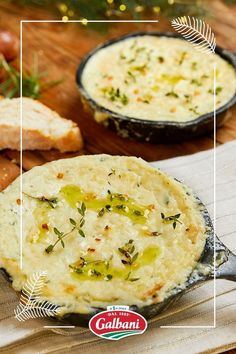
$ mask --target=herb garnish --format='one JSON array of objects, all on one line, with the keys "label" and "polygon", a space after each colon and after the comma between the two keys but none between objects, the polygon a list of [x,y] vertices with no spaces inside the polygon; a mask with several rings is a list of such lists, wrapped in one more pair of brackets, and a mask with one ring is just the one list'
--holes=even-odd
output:
[{"label": "herb garnish", "polygon": [[123,93],[121,93],[119,88],[109,87],[105,87],[101,89],[101,90],[106,98],[113,102],[119,102],[123,104],[123,105],[127,105],[129,102],[129,100],[127,96]]},{"label": "herb garnish", "polygon": [[195,107],[190,107],[189,110],[190,111],[196,114],[196,115],[200,115],[200,114],[197,110],[198,106],[193,106]]},{"label": "herb garnish", "polygon": [[191,84],[193,84],[197,86],[202,86],[202,84],[199,80],[195,79],[192,79],[191,82]]},{"label": "herb garnish", "polygon": [[161,56],[159,56],[158,59],[159,63],[163,63],[164,62],[164,58]]},{"label": "herb garnish", "polygon": [[[216,87],[215,94],[216,92],[216,96],[217,95],[221,92],[223,88],[221,87]],[[214,94],[214,90],[213,89],[209,89],[208,92],[208,93],[213,94]]]},{"label": "herb garnish", "polygon": [[24,192],[23,193],[23,194],[30,198],[34,199],[39,201],[48,203],[48,204],[51,208],[55,208],[57,203],[58,203],[58,198],[54,197],[50,198],[47,198],[43,196],[42,197],[38,197],[32,196]]},{"label": "herb garnish", "polygon": [[71,230],[68,232],[66,233],[59,231],[55,226],[53,230],[55,234],[58,238],[55,242],[54,244],[50,244],[45,250],[48,254],[52,252],[57,244],[60,243],[63,248],[65,248],[64,238],[70,235],[73,231],[78,230],[78,232],[81,237],[85,237],[84,231],[82,229],[83,225],[84,227],[85,222],[84,215],[85,217],[86,208],[85,204],[82,202],[80,209],[79,206],[77,209],[81,217],[79,221],[79,223],[77,223],[74,219],[70,218],[69,221],[72,226]]},{"label": "herb garnish", "polygon": [[[86,270],[86,266],[93,265],[95,266],[103,263],[105,266],[107,271],[109,268],[109,263],[112,258],[111,256],[110,260],[99,260],[87,261],[85,258],[81,257],[80,256],[80,260],[74,265],[70,264],[69,266],[73,271],[74,272],[78,274],[83,274]],[[88,270],[87,274],[92,277],[99,277],[104,276],[104,280],[109,281],[113,278],[113,275],[108,273],[108,274],[105,275],[103,274],[99,271],[94,268]]]},{"label": "herb garnish", "polygon": [[108,175],[108,176],[115,175],[116,172],[115,169],[111,168],[111,171]]},{"label": "herb garnish", "polygon": [[163,223],[164,223],[168,224],[173,222],[173,227],[175,230],[177,223],[178,223],[182,224],[183,223],[178,220],[181,214],[180,213],[172,216],[167,216],[167,217],[163,214],[165,213],[161,213],[161,217],[163,221]]},{"label": "herb garnish", "polygon": [[126,265],[126,264],[131,266],[137,259],[139,254],[137,251],[133,256],[133,254],[135,250],[134,242],[131,238],[123,247],[118,248],[118,250],[125,258],[126,259],[122,259],[121,262]]},{"label": "herb garnish", "polygon": [[178,65],[182,65],[182,64],[186,57],[187,53],[188,52],[183,51],[185,52],[182,52],[179,60]]},{"label": "herb garnish", "polygon": [[[34,55],[33,59],[33,63],[29,71],[23,70],[22,75],[22,96],[29,97],[34,99],[38,99],[44,91],[62,82],[62,80],[54,80],[45,82],[43,79],[46,76],[47,72],[40,72],[38,62],[38,56]],[[0,69],[4,70],[7,76],[3,83],[0,84],[0,94],[1,94],[8,98],[19,97],[20,95],[20,72],[13,66],[6,61],[2,55],[0,55]]]},{"label": "herb garnish", "polygon": [[171,92],[167,92],[165,95],[165,96],[169,96],[177,98],[179,97],[178,94],[173,91],[169,91]]}]

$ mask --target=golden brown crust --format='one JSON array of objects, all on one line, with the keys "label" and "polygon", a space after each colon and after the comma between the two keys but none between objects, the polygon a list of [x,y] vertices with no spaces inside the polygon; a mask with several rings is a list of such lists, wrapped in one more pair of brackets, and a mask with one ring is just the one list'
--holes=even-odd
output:
[{"label": "golden brown crust", "polygon": [[[67,134],[57,138],[53,138],[49,136],[44,136],[39,130],[27,129],[23,129],[22,144],[23,150],[44,150],[57,149],[62,152],[73,151],[77,151],[81,149],[83,145],[83,140],[79,128],[75,125]],[[20,127],[11,126],[6,124],[1,126],[0,149],[8,148],[9,149],[20,150]]]}]

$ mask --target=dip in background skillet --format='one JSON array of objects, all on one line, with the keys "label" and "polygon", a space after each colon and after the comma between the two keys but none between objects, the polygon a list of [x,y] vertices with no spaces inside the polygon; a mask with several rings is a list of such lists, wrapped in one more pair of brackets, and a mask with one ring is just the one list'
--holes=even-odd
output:
[{"label": "dip in background skillet", "polygon": [[[116,131],[119,136],[155,143],[165,143],[189,140],[213,131],[215,125],[217,127],[223,124],[230,116],[229,109],[236,103],[236,56],[233,52],[216,46],[215,54],[204,55],[200,53],[189,43],[178,34],[171,32],[135,32],[103,43],[85,56],[77,70],[76,79],[84,109],[98,122]],[[214,112],[213,79],[214,61],[216,65],[216,116]],[[161,47],[155,43],[163,43]]]},{"label": "dip in background skillet", "polygon": [[153,121],[163,121],[186,122],[190,121],[213,110],[213,66],[216,65],[216,108],[223,106],[234,96],[236,88],[236,76],[233,66],[217,54],[204,54],[198,51],[188,42],[181,39],[147,35],[129,37],[102,48],[89,58],[84,68],[82,78],[82,85],[92,99],[101,106],[127,117],[131,117]]}]

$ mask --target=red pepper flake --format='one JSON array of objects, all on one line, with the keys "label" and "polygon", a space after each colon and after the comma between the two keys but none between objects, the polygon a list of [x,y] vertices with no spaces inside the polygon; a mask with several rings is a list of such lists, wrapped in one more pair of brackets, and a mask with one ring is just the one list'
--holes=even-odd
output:
[{"label": "red pepper flake", "polygon": [[21,199],[17,199],[16,201],[17,205],[21,205]]},{"label": "red pepper flake", "polygon": [[100,240],[101,242],[101,238],[95,238],[95,240],[99,242]]},{"label": "red pepper flake", "polygon": [[110,228],[107,224],[104,229],[104,231],[106,231],[110,230]]},{"label": "red pepper flake", "polygon": [[93,248],[88,248],[87,251],[90,252],[94,252],[97,251]]},{"label": "red pepper flake", "polygon": [[149,206],[148,204],[148,209],[150,210],[154,210],[155,209],[155,205],[154,204],[150,204]]},{"label": "red pepper flake", "polygon": [[62,173],[58,173],[57,176],[58,179],[62,179],[64,176],[64,174]]},{"label": "red pepper flake", "polygon": [[46,224],[42,224],[42,228],[46,230],[49,230],[48,224],[44,223]]}]

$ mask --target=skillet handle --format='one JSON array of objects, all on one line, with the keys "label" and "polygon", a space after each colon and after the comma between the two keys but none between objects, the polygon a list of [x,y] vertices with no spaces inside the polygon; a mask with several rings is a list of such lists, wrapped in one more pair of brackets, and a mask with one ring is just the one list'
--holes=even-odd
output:
[{"label": "skillet handle", "polygon": [[232,251],[227,250],[226,258],[227,256],[227,258],[225,262],[216,268],[216,278],[226,279],[228,280],[235,281],[236,283],[236,255],[231,252]]}]

